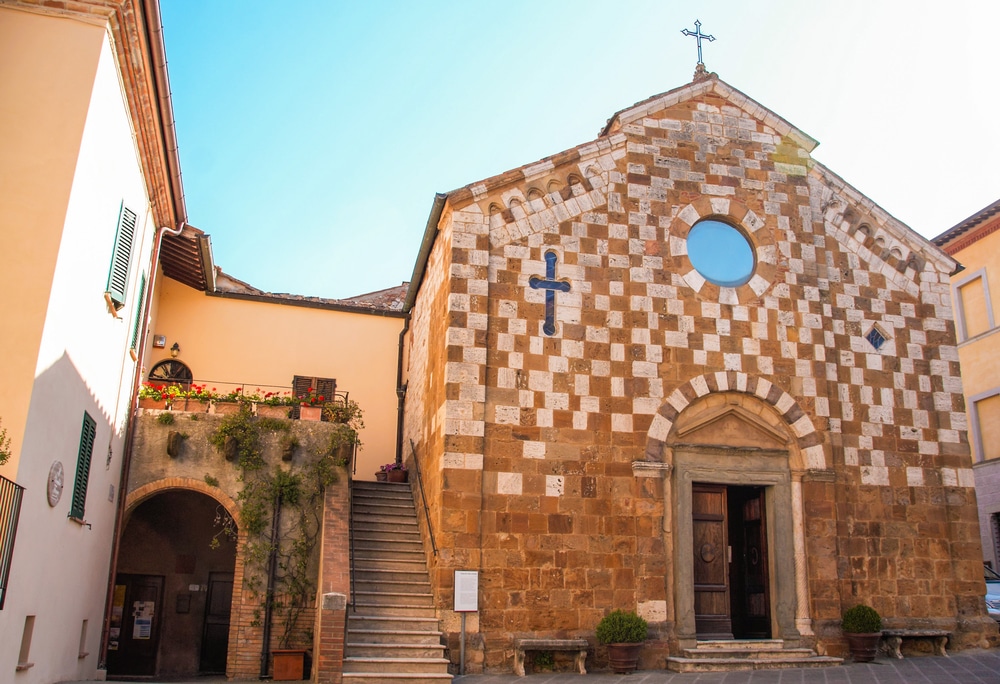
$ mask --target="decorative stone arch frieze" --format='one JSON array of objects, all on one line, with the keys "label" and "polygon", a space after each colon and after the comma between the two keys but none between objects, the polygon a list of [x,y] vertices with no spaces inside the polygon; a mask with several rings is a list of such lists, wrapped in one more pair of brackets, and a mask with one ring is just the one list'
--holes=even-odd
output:
[{"label": "decorative stone arch frieze", "polygon": [[[766,221],[736,199],[716,197],[702,197],[681,209],[675,216],[669,227],[668,245],[671,264],[664,264],[665,268],[679,274],[683,282],[702,298],[726,304],[736,305],[743,304],[761,297],[777,280],[778,249],[771,230],[766,229]],[[738,228],[749,241],[753,249],[755,260],[754,273],[746,284],[734,287],[720,286],[706,280],[693,266],[688,256],[687,238],[693,226],[702,219],[718,219]]]},{"label": "decorative stone arch frieze", "polygon": [[171,477],[148,483],[139,487],[128,494],[126,498],[125,515],[127,519],[141,503],[156,495],[167,491],[180,490],[200,493],[208,496],[223,506],[236,523],[238,529],[241,529],[239,511],[234,500],[220,488],[209,485],[202,480],[183,477]]},{"label": "decorative stone arch frieze", "polygon": [[828,470],[828,464],[822,438],[811,419],[792,396],[778,386],[763,378],[743,372],[729,371],[721,371],[694,377],[678,387],[670,394],[655,416],[648,432],[646,454],[647,461],[661,461],[675,423],[682,412],[697,399],[715,392],[735,392],[753,395],[774,409],[787,425],[794,437],[801,464],[796,470]]}]

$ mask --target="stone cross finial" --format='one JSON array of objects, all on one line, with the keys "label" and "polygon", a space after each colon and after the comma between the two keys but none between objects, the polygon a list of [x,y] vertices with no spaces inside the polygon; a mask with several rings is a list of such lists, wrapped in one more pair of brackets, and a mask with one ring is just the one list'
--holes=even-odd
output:
[{"label": "stone cross finial", "polygon": [[711,35],[700,33],[701,22],[697,19],[695,22],[695,31],[691,31],[687,29],[683,29],[681,32],[686,36],[693,36],[696,38],[698,55],[698,64],[703,66],[702,47],[702,39],[706,40],[710,42],[714,41],[715,37]]}]

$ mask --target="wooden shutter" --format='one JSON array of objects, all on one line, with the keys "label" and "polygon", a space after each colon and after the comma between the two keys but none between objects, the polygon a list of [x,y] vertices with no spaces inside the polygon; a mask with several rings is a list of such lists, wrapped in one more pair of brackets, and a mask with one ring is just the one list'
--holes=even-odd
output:
[{"label": "wooden shutter", "polygon": [[137,218],[137,214],[122,203],[107,287],[107,292],[114,304],[116,309],[121,309],[124,305],[126,293],[130,261]]},{"label": "wooden shutter", "polygon": [[297,398],[308,394],[310,387],[315,394],[324,396],[326,401],[333,401],[336,393],[336,379],[305,376],[294,376],[293,385],[293,393]]},{"label": "wooden shutter", "polygon": [[79,520],[84,519],[85,505],[91,460],[96,433],[96,422],[88,413],[84,412],[79,449],[72,501],[69,517]]},{"label": "wooden shutter", "polygon": [[137,300],[135,317],[130,346],[133,353],[133,359],[135,359],[138,348],[138,339],[141,331],[144,308],[144,300],[145,290],[147,282],[145,272],[141,277]]},{"label": "wooden shutter", "polygon": [[[308,376],[299,376],[295,375],[293,379],[292,393],[296,397],[302,397],[308,394],[311,387],[316,395],[322,395],[326,401],[332,401],[335,399],[336,387],[336,379]],[[297,404],[293,409],[291,418],[299,419],[299,407]]]}]

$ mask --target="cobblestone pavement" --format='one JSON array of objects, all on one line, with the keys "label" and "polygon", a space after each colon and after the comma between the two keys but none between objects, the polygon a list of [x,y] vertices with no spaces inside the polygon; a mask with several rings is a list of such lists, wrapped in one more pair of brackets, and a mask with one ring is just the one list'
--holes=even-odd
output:
[{"label": "cobblestone pavement", "polygon": [[[682,674],[661,670],[647,670],[628,675],[617,675],[606,673],[594,673],[583,676],[570,673],[546,674],[530,674],[525,677],[518,677],[511,674],[495,675],[468,675],[454,678],[454,684],[1000,684],[1000,649],[964,651],[946,658],[936,657],[913,657],[900,660],[880,658],[873,663],[863,664],[850,663],[837,667],[810,669],[762,670],[747,672],[692,674]],[[205,677],[183,680],[143,680],[139,682],[122,682],[118,684],[151,684],[155,682],[169,682],[173,684],[220,684],[227,681],[224,677]],[[66,684],[85,684],[84,681]]]}]

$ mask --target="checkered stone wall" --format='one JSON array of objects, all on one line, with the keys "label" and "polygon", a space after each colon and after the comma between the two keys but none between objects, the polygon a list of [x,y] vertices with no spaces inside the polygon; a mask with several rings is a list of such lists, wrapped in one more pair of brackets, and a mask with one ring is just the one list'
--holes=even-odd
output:
[{"label": "checkered stone wall", "polygon": [[[719,81],[710,80],[638,105],[617,116],[599,140],[451,194],[448,321],[445,427],[457,446],[440,454],[440,527],[463,547],[450,557],[478,563],[482,601],[478,625],[484,670],[509,670],[514,636],[593,636],[593,625],[612,607],[636,608],[651,620],[654,645],[645,657],[656,666],[676,640],[670,548],[670,469],[652,470],[672,443],[674,424],[694,400],[713,394],[747,395],[780,423],[798,460],[795,488],[802,538],[796,638],[830,652],[840,648],[839,612],[862,599],[875,605],[890,623],[922,620],[956,631],[956,643],[986,643],[977,555],[979,537],[948,283],[953,262],[812,159],[808,137]],[[756,269],[746,284],[721,288],[702,277],[687,258],[687,232],[704,218],[718,218],[741,230],[752,245]],[[545,333],[547,292],[530,283],[547,277],[545,253],[556,254],[553,279],[569,283],[569,292],[553,292],[555,332]],[[436,560],[439,605],[448,616],[450,571],[471,568]],[[877,350],[866,337],[875,326],[886,342]]]}]

